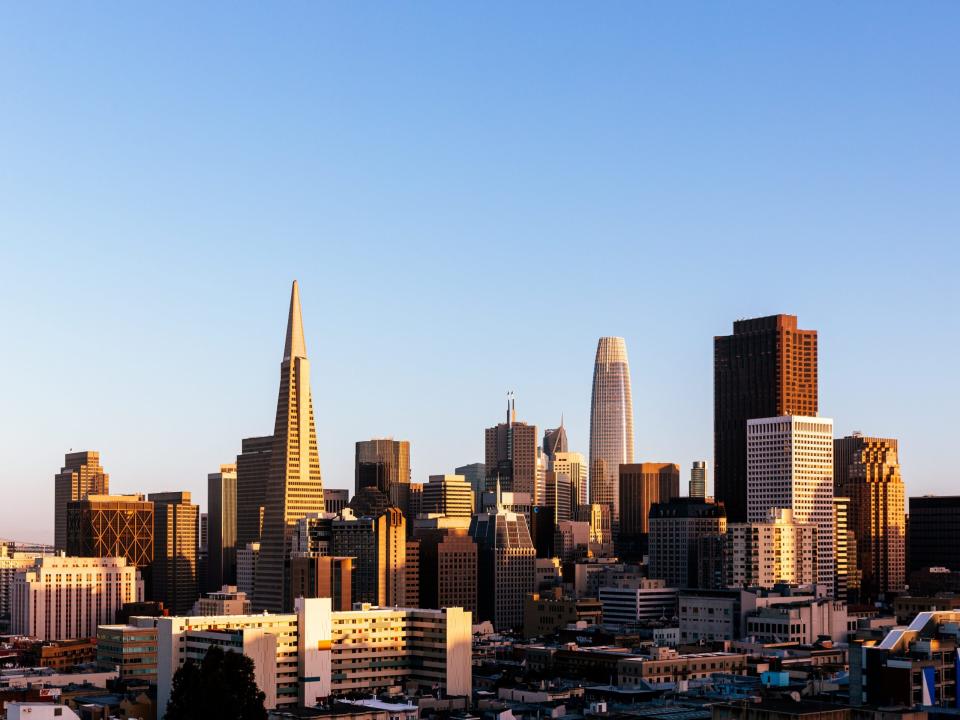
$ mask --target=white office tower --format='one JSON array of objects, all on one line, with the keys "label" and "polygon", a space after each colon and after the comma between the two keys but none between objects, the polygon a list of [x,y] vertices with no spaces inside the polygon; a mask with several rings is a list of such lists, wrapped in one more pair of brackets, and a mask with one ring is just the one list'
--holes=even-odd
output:
[{"label": "white office tower", "polygon": [[772,508],[791,509],[794,523],[813,523],[817,528],[817,582],[832,589],[834,581],[833,438],[833,421],[827,418],[799,416],[779,416],[747,420],[747,510],[749,522],[761,522],[767,519]]}]

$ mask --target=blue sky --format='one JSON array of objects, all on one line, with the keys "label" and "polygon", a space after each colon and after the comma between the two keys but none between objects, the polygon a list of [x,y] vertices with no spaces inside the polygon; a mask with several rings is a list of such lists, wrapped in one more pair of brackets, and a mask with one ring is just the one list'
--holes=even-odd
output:
[{"label": "blue sky", "polygon": [[712,336],[728,333],[733,319],[787,311],[820,332],[821,414],[835,418],[836,430],[898,436],[908,494],[955,491],[960,294],[956,280],[960,218],[960,49],[955,42],[960,10],[956,3],[431,3],[288,3],[284,4],[20,4],[0,8],[0,451],[0,536],[51,540],[53,479],[67,449],[100,449],[114,492],[190,489],[205,503],[205,474],[232,460],[243,437],[272,431],[290,280],[300,279],[324,479],[329,486],[351,486],[354,440],[387,435],[411,440],[415,480],[482,458],[482,430],[502,416],[506,390],[516,390],[519,417],[544,428],[564,413],[572,448],[587,453],[592,356],[600,334],[626,336],[632,367],[638,460],[682,462],[712,457]]}]

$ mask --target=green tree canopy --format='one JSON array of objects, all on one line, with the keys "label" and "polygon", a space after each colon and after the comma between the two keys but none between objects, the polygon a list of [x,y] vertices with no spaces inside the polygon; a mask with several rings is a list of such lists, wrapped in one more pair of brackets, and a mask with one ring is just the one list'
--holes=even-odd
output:
[{"label": "green tree canopy", "polygon": [[189,659],[174,675],[171,693],[164,720],[266,720],[267,714],[264,705],[265,694],[258,688],[254,679],[254,665],[251,659],[239,653],[228,651],[216,646],[211,646],[199,665]]}]

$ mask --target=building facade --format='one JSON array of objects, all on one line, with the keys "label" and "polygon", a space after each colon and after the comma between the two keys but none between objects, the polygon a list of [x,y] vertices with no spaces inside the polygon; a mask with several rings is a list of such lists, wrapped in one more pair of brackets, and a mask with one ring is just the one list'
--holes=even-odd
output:
[{"label": "building facade", "polygon": [[898,442],[894,439],[865,437],[858,434],[834,440],[834,476],[836,493],[849,498],[848,523],[856,539],[857,564],[860,574],[860,594],[863,599],[874,599],[881,594],[903,592],[906,579],[906,523],[905,492],[898,459]]},{"label": "building facade", "polygon": [[424,514],[438,514],[449,516],[469,517],[473,514],[475,496],[472,488],[463,475],[432,475],[423,487],[422,505],[421,510]]},{"label": "building facade", "polygon": [[477,571],[479,620],[491,620],[496,630],[521,628],[523,620],[523,598],[534,591],[536,553],[525,516],[499,508],[491,512],[478,513],[472,517],[469,533],[477,545]]},{"label": "building facade", "polygon": [[828,418],[795,416],[750,419],[747,424],[747,518],[749,522],[764,522],[772,508],[791,509],[794,522],[816,525],[817,530],[817,582],[832,588],[834,583],[833,422]]},{"label": "building facade", "polygon": [[310,386],[310,368],[304,337],[298,283],[293,281],[283,360],[269,475],[265,491],[263,528],[260,555],[256,571],[253,604],[256,609],[280,612],[292,608],[292,598],[289,591],[289,550],[294,527],[298,519],[309,513],[324,511],[323,489]]},{"label": "building facade", "polygon": [[626,537],[646,536],[649,532],[649,519],[651,507],[656,503],[665,503],[679,496],[680,467],[673,463],[638,463],[620,465],[619,472],[620,523],[619,528],[620,535]]},{"label": "building facade", "polygon": [[199,509],[191,500],[191,492],[180,491],[149,494],[148,498],[154,504],[154,558],[151,568],[150,599],[162,601],[172,613],[185,614],[189,612],[199,595],[197,579],[197,560]]},{"label": "building facade", "polygon": [[537,501],[538,471],[540,467],[537,427],[516,420],[515,405],[511,402],[507,412],[506,421],[485,430],[485,469],[487,474],[486,485],[487,491],[494,491],[499,487],[502,491],[528,494],[535,505]]},{"label": "building facade", "polygon": [[728,525],[725,541],[725,583],[730,587],[741,588],[754,587],[771,588],[777,584],[811,584],[817,582],[818,574],[817,549],[817,525],[795,522],[793,510],[774,508],[769,511],[767,519],[761,522],[733,523]]},{"label": "building facade", "polygon": [[252,542],[259,543],[261,538],[265,503],[265,493],[269,476],[274,439],[272,435],[246,438],[241,441],[241,453],[236,457],[237,479],[237,504],[236,515],[238,548]]},{"label": "building facade", "polygon": [[691,468],[688,492],[689,497],[694,498],[706,498],[707,472],[707,465],[706,461],[699,461],[694,461]]},{"label": "building facade", "polygon": [[747,420],[783,415],[816,416],[818,411],[817,333],[811,330],[798,330],[796,316],[778,315],[733,322],[733,335],[714,337],[714,493],[717,501],[725,504],[729,523],[748,521],[747,500]]},{"label": "building facade", "polygon": [[590,503],[605,504],[610,507],[611,521],[615,535],[620,522],[619,468],[621,464],[632,464],[634,460],[634,437],[632,395],[628,358],[624,339],[619,337],[603,337],[598,340],[594,369],[591,406],[589,465]]},{"label": "building facade", "polygon": [[677,612],[678,588],[667,587],[663,580],[649,579],[641,579],[637,581],[620,583],[614,586],[604,586],[599,588],[599,599],[602,606],[603,623],[630,625],[642,622],[674,617]]},{"label": "building facade", "polygon": [[960,495],[956,496],[919,496],[909,498],[909,555],[908,564],[910,572],[916,572],[928,568],[945,568],[953,572],[960,571],[960,543],[953,542],[955,538],[960,537]]},{"label": "building facade", "polygon": [[144,597],[143,584],[138,570],[122,557],[79,557],[48,556],[37,558],[33,567],[17,572],[11,595],[11,632],[44,641],[96,637],[98,625],[111,623],[124,603],[142,601]]},{"label": "building facade", "polygon": [[421,607],[426,608],[460,607],[477,615],[477,605],[478,547],[466,528],[428,528],[415,532],[420,543],[419,552],[419,598]]},{"label": "building facade", "polygon": [[237,517],[237,472],[235,464],[221,465],[219,472],[208,474],[208,532],[206,577],[205,586],[212,589],[236,583]]},{"label": "building facade", "polygon": [[55,501],[54,544],[56,551],[67,551],[67,507],[70,502],[82,500],[91,495],[109,495],[109,476],[100,465],[99,451],[83,451],[67,453],[61,471],[55,477]]},{"label": "building facade", "polygon": [[67,555],[77,557],[124,557],[130,565],[139,568],[147,568],[152,564],[154,555],[154,505],[142,495],[90,495],[85,499],[68,503]]},{"label": "building facade", "polygon": [[669,502],[657,503],[651,506],[649,517],[649,578],[664,580],[668,586],[677,588],[698,587],[698,540],[703,537],[720,535],[728,531],[724,507],[706,502],[700,498],[682,498],[672,498]]},{"label": "building facade", "polygon": [[365,487],[376,487],[407,515],[409,510],[409,486],[411,481],[410,458],[410,441],[396,440],[387,438],[362,441],[357,442],[355,448],[355,494]]}]

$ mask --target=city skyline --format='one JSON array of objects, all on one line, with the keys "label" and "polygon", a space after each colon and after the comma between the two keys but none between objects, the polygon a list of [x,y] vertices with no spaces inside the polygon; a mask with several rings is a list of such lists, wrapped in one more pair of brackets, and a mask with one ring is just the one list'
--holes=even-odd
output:
[{"label": "city skyline", "polygon": [[0,505],[0,535],[52,541],[53,478],[68,451],[97,450],[115,493],[156,492],[183,487],[206,508],[205,477],[239,454],[240,439],[268,435],[276,399],[275,366],[288,285],[296,277],[303,288],[325,486],[351,488],[355,442],[388,435],[410,441],[414,482],[484,458],[480,431],[500,416],[505,392],[516,390],[519,416],[543,430],[563,416],[572,451],[589,454],[590,372],[598,336],[623,336],[630,352],[638,462],[708,462],[713,483],[712,340],[738,319],[788,312],[819,333],[819,413],[836,420],[835,434],[897,437],[907,495],[951,492],[951,409],[960,402],[954,367],[960,331],[950,308],[960,306],[956,281],[960,102],[954,91],[956,7],[882,8],[857,6],[781,7],[551,7],[549,27],[542,6],[450,8],[427,4],[416,9],[301,6],[279,13],[234,7],[228,25],[214,8],[191,8],[191,34],[168,8],[117,9],[108,16],[83,6],[0,9],[0,62],[10,101],[0,123],[6,142],[0,185],[0,321],[6,333],[0,358],[0,418],[5,456],[0,492],[31,488],[29,503]]}]

